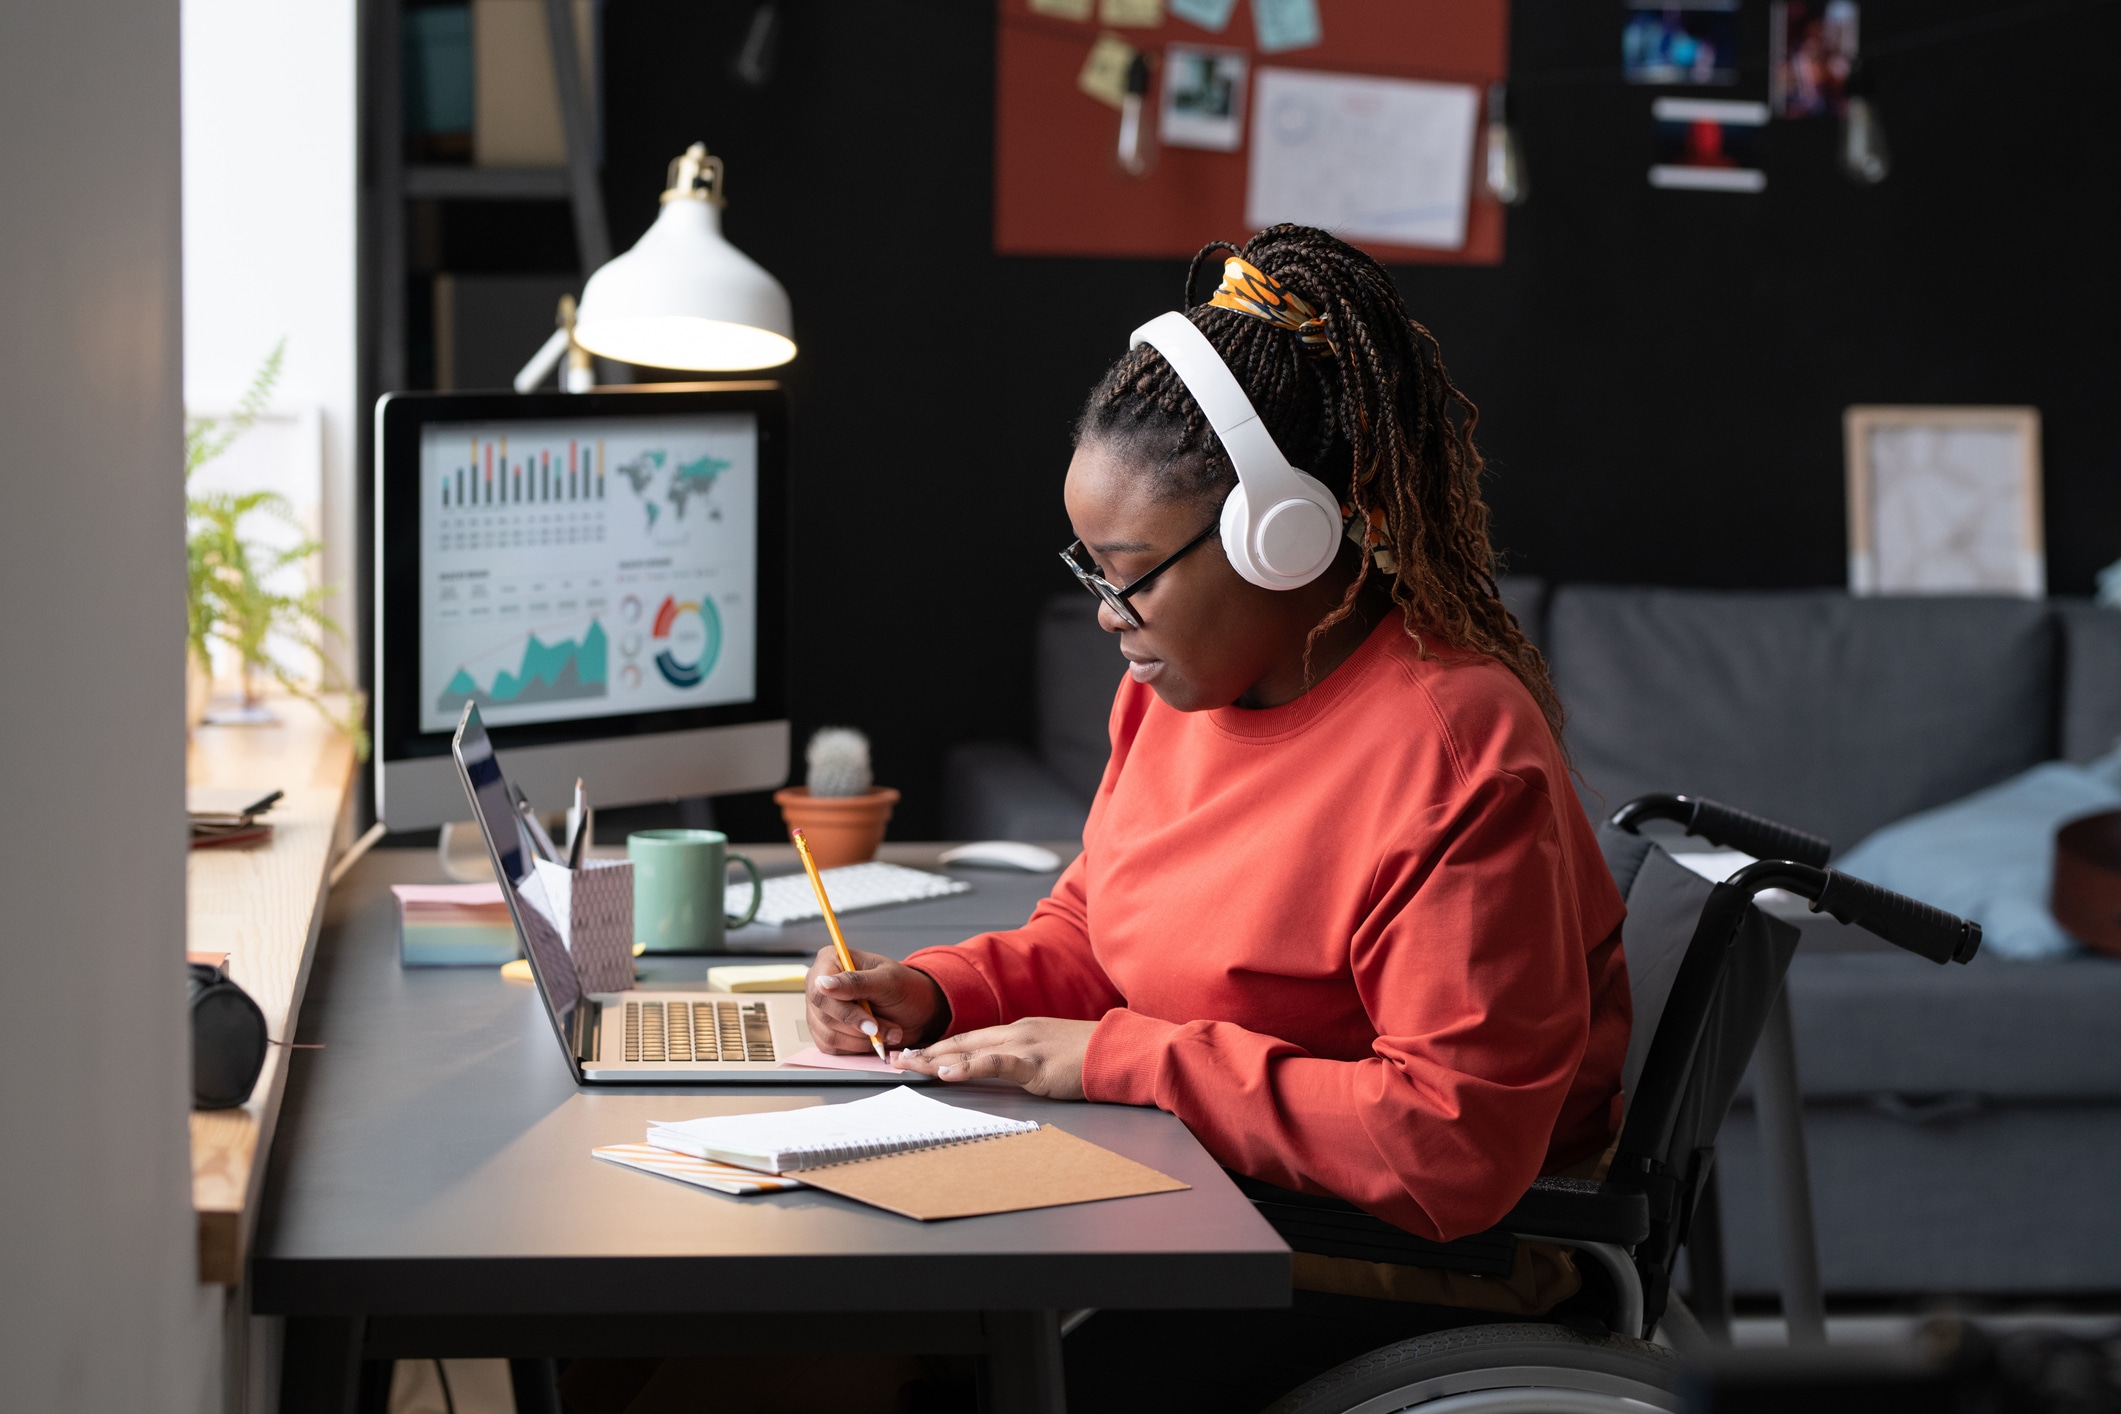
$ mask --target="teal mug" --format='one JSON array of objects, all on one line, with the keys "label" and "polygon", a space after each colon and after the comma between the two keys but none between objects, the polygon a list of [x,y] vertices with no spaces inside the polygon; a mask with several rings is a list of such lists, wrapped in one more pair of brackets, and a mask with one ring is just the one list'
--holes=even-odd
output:
[{"label": "teal mug", "polygon": [[[634,873],[634,938],[649,954],[716,952],[724,950],[726,929],[747,925],[756,914],[762,897],[760,870],[748,856],[730,851],[724,833],[699,829],[665,829],[630,833],[626,848]],[[726,913],[724,903],[727,866],[732,860],[744,866],[753,884],[751,904],[739,917]]]}]

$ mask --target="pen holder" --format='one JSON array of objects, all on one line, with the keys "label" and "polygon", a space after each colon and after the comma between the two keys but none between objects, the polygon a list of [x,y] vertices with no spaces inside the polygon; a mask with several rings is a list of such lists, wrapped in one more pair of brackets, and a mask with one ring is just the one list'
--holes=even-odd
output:
[{"label": "pen holder", "polygon": [[632,987],[635,976],[632,950],[634,887],[632,863],[625,861],[603,860],[586,861],[577,871],[539,858],[534,865],[554,922],[571,959],[583,992],[614,992]]}]

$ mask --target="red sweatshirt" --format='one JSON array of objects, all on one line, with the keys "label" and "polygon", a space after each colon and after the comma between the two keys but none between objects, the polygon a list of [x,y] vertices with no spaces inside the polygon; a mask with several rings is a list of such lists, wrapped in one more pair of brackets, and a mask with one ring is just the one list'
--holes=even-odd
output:
[{"label": "red sweatshirt", "polygon": [[1486,656],[1433,647],[1425,661],[1394,613],[1334,672],[1297,701],[1272,709],[1175,712],[1146,686],[1123,681],[1111,715],[1112,752],[1076,858],[1023,927],[911,955],[947,995],[953,1034],[1036,1015],[1097,1020],[1082,1075],[1089,1100],[1158,1106],[1178,1116],[1223,1165],[1281,1186],[1339,1196],[1424,1238],[1447,1240],[1493,1226],[1537,1177],[1599,1154],[1617,1130],[1631,1007],[1619,938],[1623,908],[1540,710],[1508,669]]}]

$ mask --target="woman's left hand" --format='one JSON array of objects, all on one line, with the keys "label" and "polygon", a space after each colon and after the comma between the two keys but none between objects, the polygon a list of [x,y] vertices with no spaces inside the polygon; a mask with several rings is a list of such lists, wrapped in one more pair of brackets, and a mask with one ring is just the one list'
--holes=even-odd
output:
[{"label": "woman's left hand", "polygon": [[951,1082],[994,1079],[1015,1083],[1031,1093],[1054,1099],[1078,1100],[1084,1098],[1082,1075],[1087,1044],[1098,1022],[1038,1017],[949,1037],[924,1048],[894,1052],[893,1064]]}]

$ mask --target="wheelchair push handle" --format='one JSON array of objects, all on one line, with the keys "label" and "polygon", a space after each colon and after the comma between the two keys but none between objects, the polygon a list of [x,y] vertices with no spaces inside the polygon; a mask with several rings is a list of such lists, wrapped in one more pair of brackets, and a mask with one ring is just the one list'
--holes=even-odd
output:
[{"label": "wheelchair push handle", "polygon": [[1830,870],[1812,907],[1846,924],[1857,925],[1899,947],[1939,963],[1968,963],[1978,950],[1983,936],[1979,924],[1849,875]]},{"label": "wheelchair push handle", "polygon": [[1823,869],[1831,853],[1831,844],[1822,838],[1714,800],[1683,795],[1645,795],[1627,803],[1610,818],[1613,825],[1635,834],[1641,822],[1658,819],[1681,823],[1688,835],[1765,860],[1787,860]]},{"label": "wheelchair push handle", "polygon": [[1850,875],[1785,860],[1762,860],[1735,872],[1717,888],[1737,890],[1749,900],[1767,888],[1781,888],[1807,898],[1814,912],[1825,912],[1842,923],[1858,926],[1899,947],[1939,963],[1968,963],[1979,949],[1982,937],[1980,925]]}]

